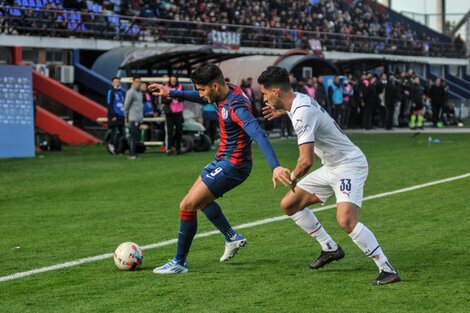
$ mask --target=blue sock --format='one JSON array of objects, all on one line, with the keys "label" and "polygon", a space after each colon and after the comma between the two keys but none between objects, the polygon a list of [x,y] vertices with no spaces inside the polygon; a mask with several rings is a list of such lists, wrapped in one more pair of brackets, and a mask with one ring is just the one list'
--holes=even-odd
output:
[{"label": "blue sock", "polygon": [[180,211],[180,228],[178,233],[177,252],[175,257],[177,262],[182,266],[186,260],[188,254],[194,237],[197,231],[197,211]]},{"label": "blue sock", "polygon": [[224,235],[227,241],[229,241],[237,234],[230,225],[223,213],[219,205],[214,201],[213,201],[208,204],[202,209],[203,212],[211,223]]}]

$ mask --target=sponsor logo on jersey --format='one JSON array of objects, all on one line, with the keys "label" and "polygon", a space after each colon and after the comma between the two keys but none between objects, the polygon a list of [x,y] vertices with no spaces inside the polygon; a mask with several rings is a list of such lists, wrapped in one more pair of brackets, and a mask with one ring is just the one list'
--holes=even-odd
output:
[{"label": "sponsor logo on jersey", "polygon": [[222,109],[222,116],[224,120],[228,118],[228,112],[226,108],[224,106]]}]

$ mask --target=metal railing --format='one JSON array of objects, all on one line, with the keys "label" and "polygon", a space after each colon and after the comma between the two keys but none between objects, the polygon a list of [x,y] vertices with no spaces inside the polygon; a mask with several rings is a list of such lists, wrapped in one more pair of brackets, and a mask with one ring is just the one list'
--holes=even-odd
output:
[{"label": "metal railing", "polygon": [[33,36],[73,37],[145,42],[161,42],[206,45],[210,44],[209,35],[212,31],[235,32],[240,34],[240,47],[255,47],[289,49],[295,48],[302,49],[310,49],[309,40],[314,39],[319,41],[323,50],[368,53],[442,57],[464,57],[464,51],[458,51],[453,44],[434,41],[423,41],[377,37],[372,37],[326,32],[305,31],[289,29],[256,27],[252,26],[180,21],[152,18],[153,19],[126,16],[110,15],[62,10],[48,10],[8,7],[1,7],[0,12],[0,33]]}]

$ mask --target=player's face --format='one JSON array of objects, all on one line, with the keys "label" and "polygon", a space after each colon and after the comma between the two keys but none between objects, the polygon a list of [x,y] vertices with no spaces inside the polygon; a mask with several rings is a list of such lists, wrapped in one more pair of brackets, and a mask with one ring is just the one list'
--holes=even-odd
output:
[{"label": "player's face", "polygon": [[209,85],[205,85],[195,84],[195,88],[199,91],[199,95],[204,98],[210,103],[217,103],[220,99],[220,87],[219,83],[213,83]]},{"label": "player's face", "polygon": [[265,102],[273,107],[277,110],[282,109],[283,105],[279,97],[279,89],[277,88],[268,89],[263,86],[265,85],[260,85],[260,91],[263,95],[263,98],[264,102]]}]

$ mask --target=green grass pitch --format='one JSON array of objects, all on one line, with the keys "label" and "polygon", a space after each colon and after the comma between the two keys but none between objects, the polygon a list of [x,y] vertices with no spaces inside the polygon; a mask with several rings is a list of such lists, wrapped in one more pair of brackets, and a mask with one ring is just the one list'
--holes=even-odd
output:
[{"label": "green grass pitch", "polygon": [[[219,263],[224,243],[221,234],[195,239],[189,258],[189,274],[162,277],[152,274],[153,268],[164,263],[174,255],[175,244],[146,251],[142,270],[135,272],[120,272],[109,259],[34,275],[0,283],[0,312],[319,312],[470,312],[470,220],[470,177],[450,182],[364,202],[360,219],[375,233],[383,249],[402,277],[402,283],[372,288],[367,283],[378,275],[375,264],[358,249],[336,223],[334,209],[318,212],[317,216],[335,240],[343,246],[347,257],[320,270],[309,270],[308,263],[319,255],[320,246],[289,219],[241,230],[249,243],[235,258],[224,264]],[[107,155],[103,147],[65,147],[62,153],[46,153],[37,158],[0,160],[0,277],[16,273],[111,252],[123,241],[132,241],[145,245],[176,238],[179,220],[178,204],[203,167],[212,160],[214,152],[188,154],[170,158],[151,149],[138,161],[128,161],[125,156],[115,157]],[[470,135],[435,135],[442,141],[429,147],[424,134],[414,139],[405,134],[375,135],[354,134],[349,137],[366,153],[370,166],[365,197],[459,175],[470,173]],[[253,144],[255,163],[251,176],[245,183],[221,198],[219,202],[233,226],[281,215],[279,201],[287,189],[272,190],[270,171],[257,146]],[[274,140],[273,145],[282,164],[290,168],[295,165],[298,154],[295,140]],[[203,214],[199,214],[199,233],[214,230]]]}]

